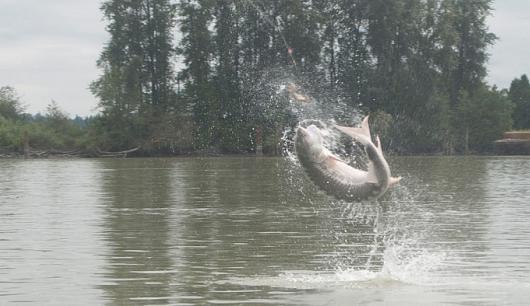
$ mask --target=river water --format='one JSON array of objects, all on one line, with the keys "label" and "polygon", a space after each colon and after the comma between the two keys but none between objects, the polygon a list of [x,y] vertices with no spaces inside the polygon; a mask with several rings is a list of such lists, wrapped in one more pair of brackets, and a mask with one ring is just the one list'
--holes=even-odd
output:
[{"label": "river water", "polygon": [[529,305],[530,294],[530,157],[402,157],[389,160],[393,172],[404,177],[400,186],[377,202],[352,204],[335,201],[318,192],[295,164],[284,158],[234,158],[22,160],[0,160],[0,305],[22,304],[37,305],[202,305],[206,304],[351,305]]}]

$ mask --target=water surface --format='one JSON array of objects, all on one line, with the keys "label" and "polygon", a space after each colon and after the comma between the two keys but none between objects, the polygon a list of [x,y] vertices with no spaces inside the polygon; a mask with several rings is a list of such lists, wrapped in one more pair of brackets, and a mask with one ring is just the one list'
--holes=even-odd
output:
[{"label": "water surface", "polygon": [[390,161],[394,173],[404,176],[401,186],[378,202],[353,204],[334,201],[314,189],[294,163],[282,158],[233,158],[22,160],[0,160],[0,304],[61,305],[192,305],[215,304],[376,305],[526,305],[530,295],[530,157],[401,157]]}]

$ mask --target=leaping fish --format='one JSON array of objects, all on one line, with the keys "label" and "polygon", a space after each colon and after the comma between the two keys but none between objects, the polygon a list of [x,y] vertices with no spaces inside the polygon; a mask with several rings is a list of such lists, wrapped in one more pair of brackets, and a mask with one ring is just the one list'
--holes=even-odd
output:
[{"label": "leaping fish", "polygon": [[296,131],[295,142],[296,153],[301,164],[312,181],[324,191],[338,199],[349,201],[360,201],[378,198],[386,192],[388,188],[398,183],[402,177],[392,177],[389,166],[383,155],[379,138],[373,143],[370,133],[367,116],[363,120],[361,126],[357,128],[334,125],[338,130],[348,135],[363,145],[369,160],[367,171],[351,167],[324,147],[322,134],[317,126],[311,125],[306,128],[298,127]]}]

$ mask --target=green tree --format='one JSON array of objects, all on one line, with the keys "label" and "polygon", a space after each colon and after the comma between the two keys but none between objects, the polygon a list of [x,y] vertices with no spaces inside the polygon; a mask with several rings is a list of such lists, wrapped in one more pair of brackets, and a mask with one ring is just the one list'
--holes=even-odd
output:
[{"label": "green tree", "polygon": [[466,91],[471,95],[482,86],[483,81],[487,71],[485,65],[488,58],[487,47],[494,43],[497,37],[493,33],[489,32],[486,20],[492,10],[491,6],[492,0],[445,0],[448,1],[454,1],[454,26],[458,38],[455,47],[457,54],[456,65],[452,73],[452,81],[450,93],[453,105],[458,104],[458,99],[462,90]]},{"label": "green tree", "polygon": [[459,139],[461,143],[460,148],[465,153],[472,151],[477,152],[485,152],[493,150],[493,141],[502,138],[503,133],[511,128],[512,124],[512,117],[513,106],[505,91],[500,91],[495,87],[489,88],[483,84],[472,96],[463,91],[461,97],[459,97],[460,104],[456,114],[455,132],[460,135]]},{"label": "green tree", "polygon": [[[294,60],[298,68],[304,72],[316,73],[316,66],[320,64],[322,44],[319,30],[323,15],[315,6],[312,0],[295,0],[293,1],[280,1],[279,12],[279,30],[281,30],[281,37],[278,41],[281,58],[285,58],[287,64],[294,64],[290,61]],[[286,49],[291,47],[291,52]]]},{"label": "green tree", "polygon": [[174,85],[172,81],[174,77],[173,67],[171,63],[175,50],[173,46],[173,33],[176,20],[176,5],[167,0],[144,0],[143,6],[145,41],[144,47],[145,57],[144,70],[146,70],[147,80],[147,86],[146,91],[150,96],[148,100],[152,106],[155,117],[164,114],[169,108],[174,106]]},{"label": "green tree", "polygon": [[[189,131],[194,131],[194,148],[201,151],[244,152],[252,148],[252,139],[261,134],[271,142],[278,140],[284,127],[293,121],[287,99],[278,94],[278,84],[295,81],[320,101],[324,109],[333,111],[338,120],[342,119],[339,108],[346,114],[357,108],[380,114],[397,128],[388,130],[394,149],[405,152],[451,152],[488,149],[489,140],[509,125],[504,116],[509,113],[504,94],[485,87],[487,48],[496,38],[487,28],[486,18],[491,12],[491,0],[295,0],[291,1],[183,0],[174,5],[168,0],[106,0],[102,7],[111,37],[98,62],[104,74],[92,84],[93,93],[99,98],[102,114],[95,122],[104,145],[119,148],[150,144],[154,153],[174,147],[177,139],[168,136],[182,128],[182,122],[193,123]],[[509,97],[516,103],[516,127],[528,116],[523,101],[524,86],[515,81]],[[176,54],[183,66],[176,76],[179,83],[178,94],[174,93],[171,57]],[[177,53],[171,45],[172,30],[176,26],[181,33]],[[488,132],[479,135],[479,127]]]},{"label": "green tree", "polygon": [[0,150],[6,149],[10,151],[16,151],[21,148],[22,136],[24,132],[23,112],[24,108],[16,91],[13,87],[8,86],[0,87]]},{"label": "green tree", "polygon": [[[334,42],[330,40],[325,51],[329,55],[330,69],[330,82],[334,82],[332,76],[337,72],[337,79],[339,87],[345,94],[347,98],[347,104],[352,107],[368,102],[369,99],[368,94],[370,87],[369,81],[371,76],[372,63],[372,59],[369,52],[368,41],[368,2],[363,0],[358,0],[351,3],[344,1],[339,1],[338,6],[333,5],[329,10],[329,24],[326,29],[327,33],[331,37],[336,36],[336,47],[332,46]],[[332,53],[336,49],[337,57],[336,64]]]},{"label": "green tree", "polygon": [[513,119],[514,123],[514,127],[518,129],[530,129],[530,85],[528,77],[526,75],[522,75],[519,79],[517,78],[512,81],[510,87],[508,96],[514,105]]},{"label": "green tree", "polygon": [[107,138],[101,142],[114,149],[121,149],[134,146],[140,143],[149,143],[154,136],[152,129],[156,124],[156,118],[167,112],[173,104],[175,98],[172,79],[174,74],[171,62],[174,51],[172,44],[173,38],[172,34],[175,18],[175,6],[167,0],[106,0],[101,8],[108,23],[107,30],[110,35],[110,40],[105,46],[98,62],[98,66],[103,72],[100,78],[91,84],[92,93],[99,99],[99,105],[102,111],[101,124]]},{"label": "green tree", "polygon": [[54,130],[58,133],[62,131],[66,131],[67,129],[72,123],[68,116],[59,106],[56,101],[52,100],[48,105],[46,109],[45,117],[48,123],[52,128]]},{"label": "green tree", "polygon": [[212,34],[210,30],[214,2],[210,0],[201,0],[197,1],[181,1],[178,7],[179,18],[178,23],[182,37],[179,44],[178,53],[185,67],[179,73],[179,78],[184,84],[184,91],[183,95],[187,105],[191,106],[193,119],[197,127],[195,134],[195,148],[199,150],[211,150],[218,138],[217,130],[219,114],[219,108],[214,86],[211,62],[214,45],[212,41]]},{"label": "green tree", "polygon": [[243,111],[241,103],[241,96],[239,86],[239,58],[238,31],[239,25],[237,13],[233,1],[217,1],[215,5],[215,54],[217,65],[215,73],[215,85],[216,93],[219,105],[219,124],[218,128],[220,137],[219,141],[222,150],[226,152],[235,152],[242,151],[244,142],[242,133],[246,128],[243,118]]},{"label": "green tree", "polygon": [[7,119],[16,119],[22,115],[24,108],[16,91],[13,87],[8,86],[0,87],[0,117]]}]

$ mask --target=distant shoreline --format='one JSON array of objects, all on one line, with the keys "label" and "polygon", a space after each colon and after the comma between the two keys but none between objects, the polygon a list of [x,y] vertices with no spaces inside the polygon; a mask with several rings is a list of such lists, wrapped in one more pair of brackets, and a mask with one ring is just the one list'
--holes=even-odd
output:
[{"label": "distant shoreline", "polygon": [[[258,155],[254,153],[243,153],[237,154],[233,153],[227,154],[211,154],[197,153],[175,154],[164,154],[146,155],[138,154],[126,156],[99,156],[96,154],[85,153],[75,154],[51,154],[31,155],[27,157],[22,153],[15,152],[17,153],[6,153],[0,154],[0,159],[25,159],[29,160],[52,159],[133,159],[150,158],[154,159],[158,158],[162,159],[167,158],[280,158],[285,156],[272,154],[266,154]],[[467,154],[462,153],[449,155],[438,153],[428,153],[400,154],[386,154],[389,158],[396,157],[480,157],[495,156],[499,157],[508,156],[530,156],[530,155],[519,155],[497,154],[492,152],[484,153],[471,152]]]}]

